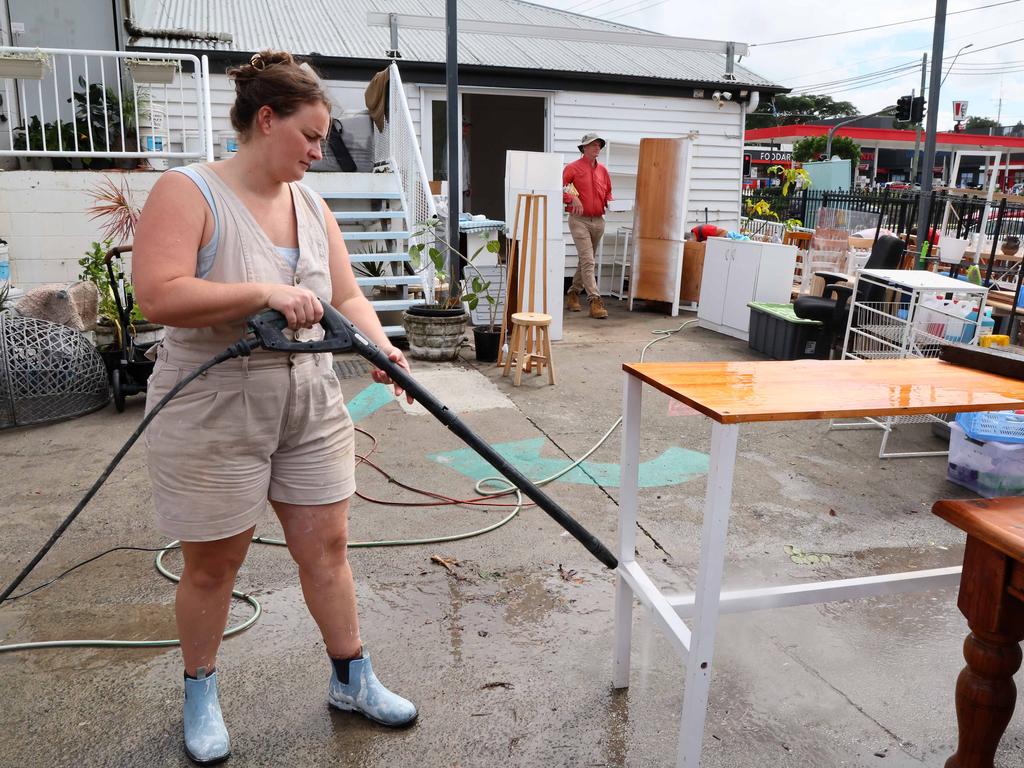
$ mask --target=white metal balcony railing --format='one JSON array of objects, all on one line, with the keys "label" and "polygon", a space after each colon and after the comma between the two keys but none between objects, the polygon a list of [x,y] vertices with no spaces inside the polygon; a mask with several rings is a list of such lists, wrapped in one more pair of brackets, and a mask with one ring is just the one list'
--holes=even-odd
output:
[{"label": "white metal balcony railing", "polygon": [[191,55],[109,51],[0,47],[0,86],[8,124],[0,127],[0,156],[67,158],[106,157],[110,158],[213,159],[213,141],[210,103],[208,59]]}]

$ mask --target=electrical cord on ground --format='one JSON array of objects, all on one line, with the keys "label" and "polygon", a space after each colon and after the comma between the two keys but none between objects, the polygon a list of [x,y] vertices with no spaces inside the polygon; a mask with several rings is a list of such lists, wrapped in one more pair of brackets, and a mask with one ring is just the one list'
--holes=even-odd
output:
[{"label": "electrical cord on ground", "polygon": [[[156,551],[155,567],[160,574],[176,584],[181,578],[169,570],[162,561],[166,552],[180,548],[180,541],[174,541],[162,548],[115,547],[74,565],[55,577],[27,591],[14,595],[13,591],[43,557],[96,493],[161,408],[189,383],[219,363],[251,352],[251,347],[244,339],[201,366],[171,389],[146,416],[100,477],[40,551],[0,596],[0,604],[27,596],[50,585],[75,570],[112,552],[121,550]],[[356,463],[365,463],[385,476],[389,481],[409,490],[436,498],[439,503],[413,504],[367,499],[373,503],[404,506],[479,505],[507,495],[516,495],[515,505],[489,503],[488,506],[514,506],[513,510],[494,524],[464,533],[414,539],[381,540],[349,543],[348,548],[398,547],[453,542],[487,534],[509,523],[525,506],[521,491],[503,476],[493,476],[479,479],[473,487],[479,498],[463,500],[402,484],[367,458],[376,449],[376,439],[363,429],[355,428],[373,441],[370,451]],[[181,644],[179,639],[131,641],[133,640],[75,639],[70,640],[44,641],[0,645],[0,653],[27,650],[74,647],[133,648],[172,647]],[[601,447],[622,422],[621,416],[587,452],[559,471],[534,483],[538,487],[550,484],[580,465]],[[233,589],[231,597],[247,602],[253,609],[252,615],[241,624],[224,630],[224,638],[243,632],[254,624],[262,613],[262,605],[250,595]],[[644,361],[647,352],[653,345],[670,337],[697,322],[689,319],[673,329],[653,330],[658,337],[645,345],[641,351],[640,362]],[[252,542],[272,546],[286,546],[286,541],[270,537],[254,536]],[[497,490],[487,491],[485,486],[497,486]]]}]

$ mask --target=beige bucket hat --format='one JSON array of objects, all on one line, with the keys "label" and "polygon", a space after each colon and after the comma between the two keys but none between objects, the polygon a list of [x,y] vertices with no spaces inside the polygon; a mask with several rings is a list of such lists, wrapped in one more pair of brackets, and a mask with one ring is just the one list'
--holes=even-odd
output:
[{"label": "beige bucket hat", "polygon": [[579,151],[583,153],[583,147],[595,141],[599,141],[602,149],[606,146],[606,141],[595,132],[586,132],[583,136],[578,147]]}]

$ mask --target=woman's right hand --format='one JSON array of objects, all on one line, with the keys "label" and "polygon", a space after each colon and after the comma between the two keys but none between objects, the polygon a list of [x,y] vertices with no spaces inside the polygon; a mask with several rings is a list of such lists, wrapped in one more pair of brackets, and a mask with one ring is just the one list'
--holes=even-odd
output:
[{"label": "woman's right hand", "polygon": [[311,291],[302,287],[281,284],[268,286],[266,305],[282,314],[287,321],[289,329],[296,330],[303,328],[311,328],[319,322],[323,314],[323,309],[320,299]]}]

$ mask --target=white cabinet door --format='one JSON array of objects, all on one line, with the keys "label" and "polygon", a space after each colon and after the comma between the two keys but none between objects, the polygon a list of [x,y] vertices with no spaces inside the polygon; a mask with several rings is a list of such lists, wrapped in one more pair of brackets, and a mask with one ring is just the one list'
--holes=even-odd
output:
[{"label": "white cabinet door", "polygon": [[785,304],[790,302],[793,284],[797,250],[795,246],[765,243],[761,245],[761,252],[757,286],[753,297],[754,301]]},{"label": "white cabinet door", "polygon": [[733,245],[729,267],[728,284],[721,324],[745,333],[749,327],[749,309],[746,304],[754,298],[761,258],[760,242],[737,241]]},{"label": "white cabinet door", "polygon": [[702,275],[698,309],[698,319],[705,320],[716,325],[722,325],[729,279],[729,262],[734,242],[721,238],[711,238],[707,240]]}]

